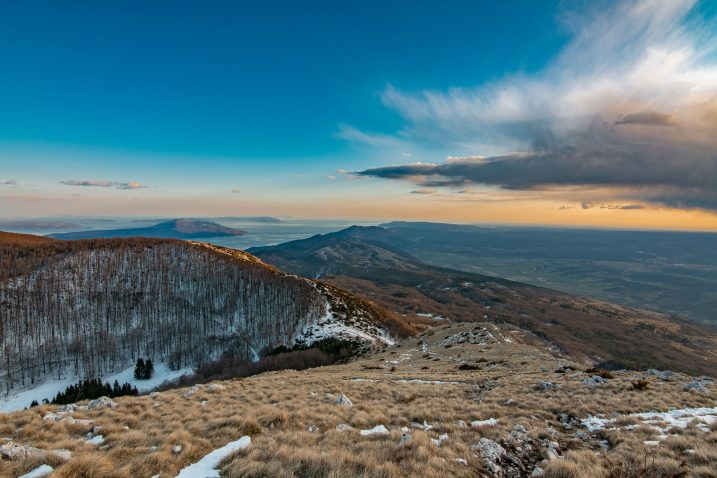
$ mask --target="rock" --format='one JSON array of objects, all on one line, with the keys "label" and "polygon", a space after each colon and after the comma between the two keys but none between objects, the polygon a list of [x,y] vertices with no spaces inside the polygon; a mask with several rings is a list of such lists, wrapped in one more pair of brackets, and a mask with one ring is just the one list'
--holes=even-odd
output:
[{"label": "rock", "polygon": [[526,427],[521,424],[517,424],[513,426],[513,430],[520,433],[527,433]]},{"label": "rock", "polygon": [[548,443],[548,449],[546,453],[546,455],[547,459],[551,461],[562,458],[559,453],[560,447],[559,443],[552,441]]},{"label": "rock", "polygon": [[598,383],[597,381],[592,378],[587,378],[582,381],[582,383],[585,385],[591,388],[593,388],[597,387]]},{"label": "rock", "polygon": [[117,405],[113,400],[105,396],[103,396],[96,399],[90,401],[87,406],[89,409],[112,408],[118,407]]},{"label": "rock", "polygon": [[453,460],[461,465],[467,466],[468,464],[467,460],[466,460],[462,458],[457,458]]},{"label": "rock", "polygon": [[600,383],[607,383],[607,379],[604,378],[599,375],[594,375],[591,377],[595,382]]},{"label": "rock", "polygon": [[341,406],[349,407],[349,408],[353,406],[353,404],[351,400],[345,395],[344,394],[340,394],[338,398],[335,400],[335,404]]},{"label": "rock", "polygon": [[701,382],[695,381],[692,382],[688,383],[683,386],[683,390],[688,391],[693,391],[693,390],[698,393],[707,393],[707,391]]},{"label": "rock", "polygon": [[188,398],[198,392],[198,387],[196,386],[192,386],[191,388],[185,391],[182,395],[184,398]]},{"label": "rock", "polygon": [[88,406],[83,405],[71,404],[67,404],[57,410],[58,415],[59,414],[68,413],[79,411],[83,411],[88,409]]},{"label": "rock", "polygon": [[553,449],[549,449],[546,453],[546,458],[550,461],[557,460],[562,458],[559,454],[558,452]]},{"label": "rock", "polygon": [[411,434],[405,432],[403,433],[402,433],[399,444],[404,444],[412,440],[413,438]]},{"label": "rock", "polygon": [[160,393],[155,391],[156,392],[151,392],[149,395],[150,398],[155,399],[156,399],[160,397]]},{"label": "rock", "polygon": [[182,449],[182,445],[174,445],[171,450],[173,454],[177,454],[181,453]]},{"label": "rock", "polygon": [[655,376],[661,379],[662,380],[667,380],[671,378],[673,374],[673,372],[669,371],[661,371],[654,369],[648,369],[647,372],[650,375]]},{"label": "rock", "polygon": [[464,429],[467,428],[467,423],[463,420],[458,420],[456,423],[456,425],[460,428]]},{"label": "rock", "polygon": [[212,392],[222,391],[226,389],[225,385],[214,383],[212,383],[207,386],[207,391],[214,393]]},{"label": "rock", "polygon": [[555,436],[559,434],[559,432],[554,428],[550,426],[549,425],[546,429],[546,433],[551,436]]},{"label": "rock", "polygon": [[23,460],[29,457],[36,457],[40,458],[44,456],[46,452],[43,450],[25,445],[18,444],[11,441],[0,446],[0,457],[4,460],[13,460],[18,459]]},{"label": "rock", "polygon": [[532,477],[530,478],[536,477],[540,477],[544,476],[544,471],[541,467],[537,466],[533,469],[533,470],[530,476]]},{"label": "rock", "polygon": [[423,424],[415,422],[412,422],[411,425],[412,428],[421,429],[425,431],[427,431],[433,428],[433,426],[429,424],[424,420]]},{"label": "rock", "polygon": [[319,431],[319,429],[317,426],[311,425],[307,427],[307,431],[310,433],[315,433]]},{"label": "rock", "polygon": [[555,391],[560,390],[560,385],[547,381],[539,380],[535,387],[536,390],[541,391]]},{"label": "rock", "polygon": [[63,423],[67,424],[90,425],[95,421],[88,419],[76,419],[70,416],[66,416],[66,412],[57,413],[48,412],[43,416],[43,420]]},{"label": "rock", "polygon": [[58,449],[50,451],[52,454],[64,460],[68,460],[71,458],[72,454],[71,450],[65,449]]},{"label": "rock", "polygon": [[337,431],[342,432],[351,430],[355,429],[353,427],[347,424],[342,424],[344,423],[336,425],[336,429]]},{"label": "rock", "polygon": [[582,431],[578,431],[573,435],[577,438],[584,441],[589,439],[590,438],[588,434],[586,432]]},{"label": "rock", "polygon": [[498,422],[498,420],[494,418],[489,418],[491,419],[481,420],[476,420],[471,422],[471,426],[474,428],[477,428],[491,426],[496,426]]},{"label": "rock", "polygon": [[436,439],[431,439],[431,441],[435,446],[440,447],[443,442],[449,439],[449,438],[448,434],[442,434]]},{"label": "rock", "polygon": [[501,445],[494,441],[484,437],[480,439],[479,443],[473,446],[478,449],[485,462],[486,466],[495,476],[503,476],[503,471],[500,465],[503,456],[505,455],[506,451]]},{"label": "rock", "polygon": [[388,429],[383,425],[378,425],[374,427],[374,428],[366,430],[360,430],[360,435],[363,436],[384,435],[388,435],[389,433]]}]

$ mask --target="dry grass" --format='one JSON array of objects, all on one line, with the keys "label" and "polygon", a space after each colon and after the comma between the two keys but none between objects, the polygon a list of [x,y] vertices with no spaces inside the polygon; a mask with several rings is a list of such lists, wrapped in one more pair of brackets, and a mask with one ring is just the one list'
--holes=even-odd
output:
[{"label": "dry grass", "polygon": [[[644,476],[677,476],[688,473],[695,477],[713,477],[717,463],[717,426],[706,433],[693,425],[661,441],[658,447],[647,447],[643,441],[656,439],[658,432],[623,414],[676,407],[714,407],[714,397],[683,392],[684,375],[665,382],[634,372],[614,372],[614,378],[594,389],[583,384],[583,366],[520,342],[520,334],[486,325],[494,338],[477,344],[455,342],[458,333],[475,332],[476,323],[433,328],[421,337],[409,338],[399,346],[384,348],[351,363],[302,371],[272,372],[249,378],[221,382],[226,388],[212,392],[202,385],[194,396],[182,397],[186,389],[163,392],[155,396],[117,398],[118,408],[77,412],[73,416],[95,420],[92,425],[82,426],[46,422],[41,416],[57,407],[44,406],[0,417],[0,435],[21,443],[47,450],[66,448],[74,453],[66,463],[54,456],[48,464],[57,467],[54,476],[133,477],[174,477],[178,471],[212,450],[248,434],[253,438],[250,447],[227,460],[222,467],[225,477],[433,477],[490,475],[479,452],[471,447],[484,438],[498,441],[513,454],[516,448],[507,441],[516,424],[524,426],[534,449],[522,459],[532,467],[544,460],[547,441],[558,441],[564,459],[542,464],[548,477],[618,478]],[[563,413],[582,418],[591,415],[619,416],[615,423],[621,430],[593,434],[586,441],[573,436],[580,427],[563,428],[558,416]],[[15,477],[43,463],[35,459],[24,462],[0,462],[0,476]],[[96,425],[106,440],[100,447],[84,444],[84,436]],[[382,424],[391,429],[388,436],[362,437],[358,431]],[[535,391],[537,380],[548,380],[561,386],[559,390]],[[470,421],[498,418],[498,426],[473,428]],[[333,402],[340,392],[352,399],[353,407],[338,406]],[[643,391],[635,391],[630,382],[645,379],[650,385]],[[401,427],[409,427],[413,439],[401,444]],[[433,428],[425,431],[412,427],[413,422],[432,424]],[[430,441],[445,433],[449,438],[438,447]],[[337,424],[349,424],[354,430],[338,432]],[[574,372],[554,373],[563,366],[570,366]],[[606,438],[612,446],[607,451],[599,441]],[[175,445],[182,445],[181,453],[172,453]],[[460,364],[480,364],[477,370]]]}]

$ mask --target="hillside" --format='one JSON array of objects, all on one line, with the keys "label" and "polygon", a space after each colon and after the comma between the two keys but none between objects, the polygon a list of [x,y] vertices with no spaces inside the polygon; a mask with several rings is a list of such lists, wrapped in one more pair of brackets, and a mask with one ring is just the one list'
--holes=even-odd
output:
[{"label": "hillside", "polygon": [[[152,239],[125,239],[74,241],[36,240],[11,234],[0,246],[0,349],[2,356],[0,405],[22,390],[33,390],[44,383],[69,383],[81,378],[110,376],[131,368],[138,357],[147,357],[169,370],[190,370],[226,355],[255,360],[264,353],[280,346],[306,345],[325,337],[339,337],[351,340],[388,342],[411,331],[387,312],[336,287],[287,274],[267,265],[249,254],[202,243]],[[23,395],[22,407],[32,400],[52,397]]]},{"label": "hillside", "polygon": [[284,270],[310,277],[318,277],[371,299],[402,316],[408,322],[419,324],[433,324],[448,320],[456,322],[490,320],[496,323],[506,322],[530,331],[538,338],[546,340],[559,350],[579,360],[614,368],[662,368],[717,375],[717,332],[709,327],[678,319],[668,315],[623,306],[484,275],[430,266],[397,246],[407,239],[391,229],[355,226],[338,232],[273,246],[248,249],[252,253]]},{"label": "hillside", "polygon": [[17,246],[47,244],[55,242],[53,239],[46,237],[28,234],[22,234],[0,231],[0,246],[11,245]]},{"label": "hillside", "polygon": [[238,236],[246,234],[244,231],[223,226],[211,221],[191,219],[174,219],[151,226],[139,228],[98,230],[51,234],[50,237],[67,240],[98,238],[139,237],[156,238],[193,239],[219,237]]},{"label": "hillside", "polygon": [[[194,463],[209,463],[206,469],[219,468],[223,478],[296,477],[326,478],[337,477],[374,478],[425,477],[429,478],[489,476],[507,478],[542,476],[546,478],[712,478],[717,464],[717,413],[714,382],[706,378],[666,372],[595,371],[526,342],[531,336],[513,326],[478,323],[442,325],[395,345],[373,351],[350,363],[302,371],[284,371],[141,396],[117,398],[112,404],[68,407],[42,406],[0,417],[0,433],[8,440],[0,451],[16,458],[0,462],[0,477],[15,477],[43,465],[54,467],[52,478],[219,476],[215,474],[177,474]],[[241,450],[224,452],[225,446],[239,443]]]}]

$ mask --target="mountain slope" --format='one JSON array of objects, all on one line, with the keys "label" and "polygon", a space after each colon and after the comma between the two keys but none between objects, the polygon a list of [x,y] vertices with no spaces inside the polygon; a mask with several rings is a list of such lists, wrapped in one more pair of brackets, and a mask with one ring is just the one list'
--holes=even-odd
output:
[{"label": "mountain slope", "polygon": [[[142,396],[117,398],[115,408],[41,406],[0,417],[0,433],[8,440],[0,445],[0,454],[26,446],[34,447],[32,456],[0,461],[0,477],[16,477],[44,463],[55,467],[53,478],[101,477],[105,478],[174,477],[182,469],[245,435],[251,437],[249,446],[219,466],[223,478],[272,477],[434,478],[457,477],[540,477],[539,466],[547,477],[590,478],[713,477],[717,461],[717,385],[709,379],[675,373],[615,372],[588,370],[582,365],[523,342],[531,337],[513,326],[484,323],[442,325],[344,364],[299,371],[287,370]],[[62,457],[52,451],[66,447]],[[53,419],[75,420],[71,425]],[[86,444],[89,437],[101,445]]]},{"label": "mountain slope", "polygon": [[243,231],[223,226],[210,221],[190,219],[176,219],[147,227],[139,228],[104,230],[97,230],[51,234],[50,237],[67,240],[71,240],[95,238],[139,237],[185,239],[192,239],[216,237],[237,236],[247,234]]},{"label": "mountain slope", "polygon": [[306,344],[325,336],[335,336],[357,340],[390,343],[392,338],[411,332],[388,313],[359,298],[328,285],[284,273],[243,252],[195,242],[135,238],[80,241],[51,241],[25,246],[12,244],[0,245],[0,386],[5,394],[34,387],[46,380],[77,377],[101,377],[129,368],[138,357],[148,357],[173,369],[197,366],[217,358],[224,353],[250,358],[263,351],[299,343]]},{"label": "mountain slope", "polygon": [[[717,332],[710,328],[658,313],[631,308],[493,277],[431,266],[398,248],[407,238],[380,227],[353,227],[339,232],[274,246],[249,249],[252,253],[284,270],[310,276],[321,276],[325,280],[369,298],[400,314],[409,322],[435,323],[435,319],[458,321],[491,320],[495,322],[507,322],[531,331],[537,339],[545,339],[558,349],[578,359],[613,367],[641,368],[645,367],[664,368],[711,374],[717,374]],[[411,240],[421,241],[420,235]]]}]

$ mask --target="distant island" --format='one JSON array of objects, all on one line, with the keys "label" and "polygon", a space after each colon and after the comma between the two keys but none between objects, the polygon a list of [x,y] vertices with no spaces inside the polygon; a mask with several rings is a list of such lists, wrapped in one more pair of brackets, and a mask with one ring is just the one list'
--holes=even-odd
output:
[{"label": "distant island", "polygon": [[81,231],[77,232],[49,234],[49,237],[66,240],[73,240],[95,238],[134,237],[141,237],[187,239],[235,236],[241,236],[247,233],[241,230],[223,226],[214,222],[194,219],[174,219],[151,226],[138,228]]}]

